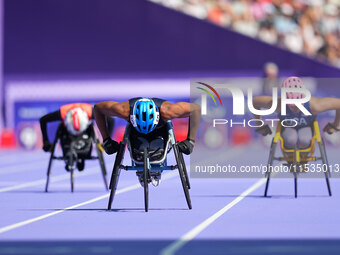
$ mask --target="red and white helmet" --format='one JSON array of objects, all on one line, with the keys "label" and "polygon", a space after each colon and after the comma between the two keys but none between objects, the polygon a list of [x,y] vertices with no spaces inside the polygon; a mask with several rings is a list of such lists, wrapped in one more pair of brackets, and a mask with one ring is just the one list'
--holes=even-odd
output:
[{"label": "red and white helmet", "polygon": [[68,111],[65,117],[64,123],[68,132],[75,136],[80,134],[86,130],[90,124],[90,121],[86,112],[80,108],[78,107],[79,108],[75,108]]},{"label": "red and white helmet", "polygon": [[[305,87],[303,81],[298,77],[293,76],[286,78],[283,82],[282,87],[287,88],[296,88],[305,89]],[[305,97],[304,93],[296,92],[287,92],[286,95],[287,99],[300,99]]]}]

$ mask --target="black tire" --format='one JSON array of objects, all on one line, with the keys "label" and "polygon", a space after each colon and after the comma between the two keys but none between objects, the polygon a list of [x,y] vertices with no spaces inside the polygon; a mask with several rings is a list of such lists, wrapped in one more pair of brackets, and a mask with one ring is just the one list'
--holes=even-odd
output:
[{"label": "black tire", "polygon": [[144,156],[143,154],[144,160],[144,169],[143,173],[144,185],[144,196],[145,212],[148,212],[149,206],[149,202],[148,185],[149,173],[148,158],[148,154],[147,149],[144,149]]},{"label": "black tire", "polygon": [[184,159],[183,154],[180,150],[179,152],[180,160],[182,165],[185,176],[186,182],[189,190],[190,189],[191,189],[190,181],[189,178],[188,173],[186,167],[186,165]]},{"label": "black tire", "polygon": [[328,161],[326,153],[325,146],[323,138],[319,144],[320,152],[323,164],[327,166],[327,168],[324,173],[325,173],[326,184],[327,186],[329,196],[333,196],[332,195],[330,184],[329,177],[330,176],[328,171],[329,167]]},{"label": "black tire", "polygon": [[179,149],[177,144],[176,143],[173,147],[174,152],[177,164],[180,177],[183,189],[187,203],[189,209],[192,209],[192,205],[191,200],[187,183],[183,167],[182,166],[179,153],[180,153]]},{"label": "black tire", "polygon": [[265,175],[267,178],[266,184],[265,188],[264,197],[267,197],[268,190],[271,174],[270,167],[272,166],[275,154],[275,151],[277,143],[274,143],[274,141],[272,141],[271,148],[270,147],[270,152],[267,166],[268,166],[267,170],[268,170]]},{"label": "black tire", "polygon": [[98,140],[96,143],[96,148],[99,161],[100,165],[103,178],[105,187],[106,190],[110,189],[108,187],[107,179],[106,177],[107,173],[104,160],[103,154],[99,147],[100,145]]},{"label": "black tire", "polygon": [[266,185],[265,188],[264,197],[267,197],[268,190],[270,179],[271,172],[268,172],[267,175]]},{"label": "black tire", "polygon": [[45,192],[48,192],[48,189],[50,176],[52,164],[53,159],[54,155],[55,148],[55,144],[54,143],[51,154],[49,161],[47,173],[47,177],[45,187]]},{"label": "black tire", "polygon": [[52,149],[51,154],[49,161],[47,173],[46,185],[45,186],[45,192],[48,192],[48,189],[50,176],[52,164],[54,158],[55,148],[59,138],[60,130],[60,125],[57,130],[56,135],[54,140]]},{"label": "black tire", "polygon": [[125,151],[125,144],[120,143],[119,146],[119,147],[114,164],[109,186],[110,190],[110,194],[108,206],[108,210],[111,210],[112,204],[115,194],[117,187],[120,174],[120,166],[123,160]]}]

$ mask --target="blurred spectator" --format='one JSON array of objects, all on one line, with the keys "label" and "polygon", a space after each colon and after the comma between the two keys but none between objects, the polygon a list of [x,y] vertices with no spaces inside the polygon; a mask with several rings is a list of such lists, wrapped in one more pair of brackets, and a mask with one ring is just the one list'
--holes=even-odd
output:
[{"label": "blurred spectator", "polygon": [[316,58],[322,61],[326,61],[340,68],[340,0],[150,0],[164,5],[201,19],[206,19],[218,25],[222,26],[229,27],[238,32],[252,37],[256,37],[270,44],[275,44],[297,53],[307,54],[307,56]]},{"label": "blurred spectator", "polygon": [[262,22],[258,35],[259,39],[260,39],[268,43],[273,44],[277,43],[278,37],[277,33],[274,27],[272,22],[268,20],[267,20],[263,22]]},{"label": "blurred spectator", "polygon": [[278,67],[275,63],[271,62],[267,62],[264,66],[264,71],[263,90],[263,94],[266,95],[272,95],[272,88],[275,87],[279,87],[279,71]]}]

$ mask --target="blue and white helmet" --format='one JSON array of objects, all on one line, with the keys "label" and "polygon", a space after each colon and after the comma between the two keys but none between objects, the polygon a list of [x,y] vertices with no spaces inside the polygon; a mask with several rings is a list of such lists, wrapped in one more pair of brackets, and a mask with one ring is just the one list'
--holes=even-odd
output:
[{"label": "blue and white helmet", "polygon": [[152,99],[146,98],[142,98],[138,100],[134,104],[133,108],[132,113],[130,116],[130,121],[131,123],[135,128],[138,132],[145,134],[152,132],[156,127],[159,122],[160,115],[159,114],[159,110],[157,106]]}]

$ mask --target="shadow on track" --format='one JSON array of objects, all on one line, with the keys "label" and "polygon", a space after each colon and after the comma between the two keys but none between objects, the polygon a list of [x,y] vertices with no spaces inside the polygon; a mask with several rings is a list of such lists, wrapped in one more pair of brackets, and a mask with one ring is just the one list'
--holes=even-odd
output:
[{"label": "shadow on track", "polygon": [[[273,195],[265,197],[262,195],[252,195],[242,196],[240,197],[253,198],[265,198],[284,199],[296,199],[293,194],[289,195],[289,194],[287,195]],[[227,195],[221,194],[219,195],[192,195],[192,197],[198,197],[205,198],[203,197],[210,198],[236,198],[240,196],[241,195]],[[330,197],[326,194],[324,195],[299,195],[299,198],[309,198]]]},{"label": "shadow on track", "polygon": [[[82,211],[86,212],[87,211],[106,212],[140,212],[145,213],[145,212],[144,208],[125,208],[113,209],[109,210],[101,208],[90,208],[80,209],[77,208],[73,209],[69,209],[64,211]],[[188,211],[188,209],[186,208],[151,208],[148,210],[153,211]],[[20,209],[18,210],[25,211],[55,211],[64,210],[64,208],[55,208],[53,209]]]}]

